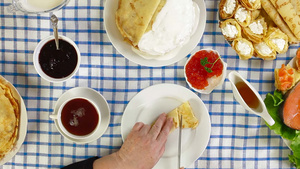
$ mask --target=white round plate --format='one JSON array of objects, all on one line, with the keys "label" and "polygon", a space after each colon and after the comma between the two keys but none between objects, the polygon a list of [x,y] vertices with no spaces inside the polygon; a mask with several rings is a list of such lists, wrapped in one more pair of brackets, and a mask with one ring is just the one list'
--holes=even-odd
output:
[{"label": "white round plate", "polygon": [[[131,99],[124,112],[121,124],[121,131],[123,142],[136,122],[142,122],[146,124],[152,124],[161,113],[167,113],[181,104],[186,101],[189,101],[195,115],[199,120],[199,126],[195,129],[182,129],[182,147],[181,162],[182,166],[187,167],[195,161],[201,156],[207,145],[210,137],[211,126],[210,119],[207,109],[201,99],[196,94],[184,87],[173,84],[158,84],[144,89]],[[178,168],[178,144],[179,130],[175,129],[168,137],[164,154],[154,168],[155,169]]]},{"label": "white round plate", "polygon": [[183,46],[178,52],[175,56],[168,60],[146,59],[133,52],[130,44],[124,41],[124,39],[120,33],[116,25],[115,20],[115,13],[118,7],[118,0],[106,0],[104,11],[104,23],[107,34],[114,47],[126,58],[134,63],[146,66],[153,67],[157,67],[169,65],[177,62],[187,56],[197,45],[200,41],[205,29],[206,21],[206,8],[205,4],[203,0],[194,0],[194,2],[198,4],[200,11],[200,20],[196,32],[192,36],[188,43]]},{"label": "white round plate", "polygon": [[10,87],[12,91],[13,96],[19,101],[20,105],[20,117],[19,128],[19,132],[17,140],[15,145],[11,151],[6,154],[2,160],[0,160],[0,165],[2,165],[11,160],[17,153],[21,147],[25,139],[27,132],[27,125],[28,121],[27,116],[27,112],[26,107],[22,98],[16,89],[11,83],[6,80],[1,76],[0,77],[1,79],[5,80]]},{"label": "white round plate", "polygon": [[72,98],[83,97],[84,97],[90,100],[96,104],[101,113],[101,121],[100,126],[93,136],[88,138],[89,139],[75,139],[71,138],[64,134],[60,128],[58,126],[58,122],[55,118],[54,120],[56,127],[61,134],[68,140],[72,142],[83,144],[91,142],[96,140],[102,136],[105,132],[108,127],[110,120],[110,110],[107,102],[103,96],[101,94],[94,90],[90,88],[81,87],[77,87],[69,90],[62,95],[57,101],[54,110],[54,115],[56,115],[58,111],[60,106],[67,100]]}]

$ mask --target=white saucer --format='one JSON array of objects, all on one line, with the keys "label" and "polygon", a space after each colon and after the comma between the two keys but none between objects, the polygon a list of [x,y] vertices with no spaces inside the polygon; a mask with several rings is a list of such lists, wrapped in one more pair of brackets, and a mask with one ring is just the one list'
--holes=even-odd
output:
[{"label": "white saucer", "polygon": [[[164,112],[167,113],[184,102],[189,101],[195,115],[199,120],[199,124],[197,128],[193,130],[191,129],[182,129],[182,153],[181,162],[182,166],[187,167],[199,158],[206,148],[210,138],[211,125],[208,111],[201,99],[193,92],[185,87],[173,84],[161,84],[157,85],[151,86],[143,90],[131,99],[124,112],[121,124],[121,131],[123,142],[136,122],[142,122],[146,124],[152,124],[159,115]],[[178,128],[169,135],[167,140],[164,154],[153,169],[178,168],[177,164],[178,160]]]},{"label": "white saucer", "polygon": [[26,107],[22,98],[14,86],[3,77],[1,75],[0,78],[1,79],[5,80],[10,87],[12,92],[12,95],[17,99],[20,104],[20,115],[19,128],[19,132],[18,137],[16,143],[11,151],[6,154],[3,159],[0,160],[0,166],[11,160],[17,153],[21,147],[25,139],[27,132],[27,123],[28,125],[27,112]]},{"label": "white saucer", "polygon": [[100,126],[95,133],[97,133],[87,139],[75,139],[71,138],[64,134],[60,128],[58,126],[58,121],[54,119],[54,120],[56,127],[61,134],[68,140],[72,142],[83,144],[91,142],[96,140],[102,136],[105,132],[108,127],[110,120],[110,110],[107,102],[103,96],[101,94],[94,90],[90,88],[81,87],[77,87],[69,90],[62,95],[61,96],[57,101],[54,109],[54,113],[52,114],[57,114],[58,110],[62,103],[71,98],[80,97],[84,97],[94,102],[100,111],[101,113],[101,121]]}]

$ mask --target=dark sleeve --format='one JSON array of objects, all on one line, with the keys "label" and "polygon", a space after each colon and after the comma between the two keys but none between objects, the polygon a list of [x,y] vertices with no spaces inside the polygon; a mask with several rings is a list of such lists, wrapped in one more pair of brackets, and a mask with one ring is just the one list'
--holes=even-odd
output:
[{"label": "dark sleeve", "polygon": [[91,157],[91,158],[78,162],[71,164],[60,169],[93,169],[93,164],[96,159],[98,159],[98,157]]}]

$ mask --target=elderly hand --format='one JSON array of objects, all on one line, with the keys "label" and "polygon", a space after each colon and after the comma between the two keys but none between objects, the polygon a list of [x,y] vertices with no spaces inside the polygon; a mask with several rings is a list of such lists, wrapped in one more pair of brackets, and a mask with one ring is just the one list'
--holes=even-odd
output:
[{"label": "elderly hand", "polygon": [[165,150],[165,144],[171,128],[173,123],[171,118],[167,118],[167,115],[164,113],[159,116],[159,117],[153,126],[142,124],[144,123],[136,123],[132,130],[128,136],[120,150],[116,153],[124,163],[127,169],[148,169],[152,168],[156,164],[163,154]]},{"label": "elderly hand", "polygon": [[136,123],[124,142],[124,143],[119,151],[108,156],[103,157],[99,159],[94,162],[94,169],[100,168],[113,169],[150,169],[154,167],[163,154],[165,149],[165,144],[167,140],[170,130],[173,124],[172,118],[167,118],[167,114],[163,113],[159,117],[153,126],[147,125],[140,122]]}]

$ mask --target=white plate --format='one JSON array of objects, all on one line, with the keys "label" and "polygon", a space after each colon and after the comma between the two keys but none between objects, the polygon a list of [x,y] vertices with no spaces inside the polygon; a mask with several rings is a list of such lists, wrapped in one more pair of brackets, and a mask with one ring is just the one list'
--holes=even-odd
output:
[{"label": "white plate", "polygon": [[157,67],[169,65],[179,61],[188,55],[197,45],[199,43],[204,31],[206,23],[206,8],[205,4],[203,0],[193,0],[198,4],[200,11],[200,20],[196,32],[192,36],[188,43],[181,48],[175,56],[168,60],[146,59],[138,55],[132,51],[131,45],[124,41],[124,39],[120,33],[116,25],[115,20],[115,13],[118,7],[118,0],[106,0],[104,11],[104,23],[107,34],[114,47],[126,58],[131,61],[137,64],[153,67]]},{"label": "white plate", "polygon": [[19,150],[21,147],[25,139],[27,132],[27,125],[28,121],[27,116],[27,112],[26,107],[22,98],[16,89],[11,83],[6,80],[1,76],[0,75],[0,79],[1,79],[5,80],[10,87],[12,91],[13,96],[19,101],[20,105],[20,115],[19,132],[18,137],[15,145],[11,151],[7,154],[4,157],[0,162],[0,165],[2,165],[11,160]]},{"label": "white plate", "polygon": [[[181,162],[182,166],[187,167],[199,158],[206,148],[210,137],[211,126],[210,119],[207,109],[201,99],[196,94],[184,87],[173,84],[159,84],[147,88],[143,90],[131,99],[124,112],[121,125],[121,131],[123,142],[136,122],[143,122],[146,124],[152,124],[160,114],[164,112],[167,113],[185,101],[189,101],[195,115],[199,120],[199,126],[195,129],[182,129],[182,153]],[[178,135],[179,130],[178,129],[169,134],[165,151],[161,159],[156,165],[154,169],[178,168],[177,158],[178,156]]]},{"label": "white plate", "polygon": [[73,139],[64,134],[58,126],[58,121],[54,119],[54,120],[56,127],[61,134],[68,140],[72,142],[83,144],[91,142],[96,140],[102,136],[106,130],[109,124],[110,120],[110,110],[107,102],[103,96],[101,94],[94,90],[90,88],[81,87],[77,87],[69,90],[62,95],[57,101],[54,110],[54,115],[56,115],[62,103],[69,99],[74,98],[80,97],[84,97],[90,100],[96,104],[101,113],[101,121],[100,126],[96,132],[96,134],[91,137],[87,139]]}]

